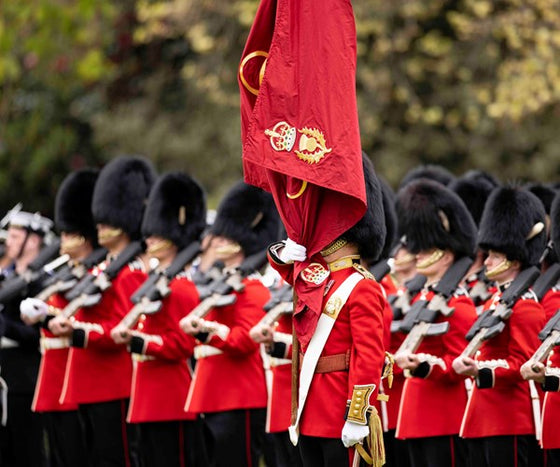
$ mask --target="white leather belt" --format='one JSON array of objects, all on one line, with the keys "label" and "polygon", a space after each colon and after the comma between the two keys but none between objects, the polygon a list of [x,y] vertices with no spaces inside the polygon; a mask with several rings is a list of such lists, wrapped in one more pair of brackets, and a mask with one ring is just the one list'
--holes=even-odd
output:
[{"label": "white leather belt", "polygon": [[291,359],[279,358],[271,357],[270,360],[270,367],[275,367],[290,364],[290,366],[292,362]]},{"label": "white leather belt", "polygon": [[47,350],[62,349],[70,347],[70,338],[66,337],[42,337],[40,340],[40,345],[41,353],[43,353]]},{"label": "white leather belt", "polygon": [[208,357],[222,354],[224,352],[223,351],[215,347],[208,345],[199,345],[194,348],[194,356],[197,360]]},{"label": "white leather belt", "polygon": [[155,360],[155,358],[154,356],[146,355],[142,354],[132,353],[132,360],[138,362],[143,362]]},{"label": "white leather belt", "polygon": [[15,348],[19,347],[19,343],[16,341],[12,339],[2,336],[0,342],[0,347],[3,349]]}]

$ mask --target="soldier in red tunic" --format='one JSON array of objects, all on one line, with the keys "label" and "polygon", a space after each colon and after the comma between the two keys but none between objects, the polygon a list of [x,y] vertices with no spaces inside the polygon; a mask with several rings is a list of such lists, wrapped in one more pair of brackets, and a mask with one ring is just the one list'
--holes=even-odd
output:
[{"label": "soldier in red tunic", "polygon": [[[521,368],[521,375],[528,380],[533,380],[541,384],[545,393],[545,397],[542,412],[542,421],[541,444],[545,452],[546,466],[550,467],[560,465],[560,430],[558,430],[558,418],[560,414],[560,351],[557,347],[548,354],[546,366],[542,363],[527,362]],[[560,195],[556,195],[551,207],[551,234],[552,244],[554,248],[551,255],[556,262],[560,255]],[[547,321],[553,317],[560,309],[560,283],[557,283],[546,293],[541,302],[545,312]]]},{"label": "soldier in red tunic", "polygon": [[[263,362],[259,350],[259,345],[250,338],[249,331],[264,315],[263,305],[269,300],[270,293],[256,274],[243,280],[244,290],[235,293],[235,300],[233,304],[211,310],[204,319],[188,315],[181,320],[181,327],[186,333],[195,337],[198,342],[195,352],[197,362],[185,409],[190,412],[204,415],[204,420],[209,436],[207,440],[211,465],[220,466],[243,465],[256,467],[263,447],[267,398]],[[225,268],[237,268],[246,257],[265,250],[266,246],[277,238],[279,231],[279,220],[271,195],[255,187],[240,182],[231,189],[218,207],[216,218],[209,232],[210,238],[207,253],[225,264]]]},{"label": "soldier in red tunic", "polygon": [[[306,466],[335,466],[352,465],[356,445],[360,447],[370,434],[378,443],[382,435],[377,413],[370,415],[378,392],[385,356],[383,344],[383,312],[386,300],[382,288],[360,264],[361,258],[371,261],[379,257],[386,233],[380,186],[371,163],[366,155],[363,160],[368,208],[363,218],[342,236],[323,250],[322,254],[328,266],[327,292],[324,298],[324,309],[316,330],[308,345],[300,347],[300,382],[310,381],[309,385],[299,384],[298,424],[291,427],[292,441],[298,442],[303,462]],[[269,260],[288,283],[293,283],[293,262],[305,260],[306,248],[289,240],[269,247]],[[330,332],[321,323],[333,325]],[[371,433],[372,426],[377,426],[378,432]]]},{"label": "soldier in red tunic", "polygon": [[[182,273],[170,282],[171,293],[162,302],[161,309],[154,314],[142,315],[137,330],[133,331],[123,326],[117,326],[110,332],[116,343],[128,343],[133,359],[133,372],[131,396],[127,422],[139,424],[141,440],[140,447],[143,461],[146,467],[200,465],[201,461],[196,455],[198,441],[196,430],[195,415],[184,411],[184,405],[191,381],[191,377],[188,361],[193,355],[195,340],[181,331],[179,321],[199,302],[198,293],[193,283]],[[199,184],[187,175],[174,171],[161,176],[152,189],[142,224],[142,233],[146,240],[148,257],[158,259],[157,269],[162,270],[170,266],[180,250],[198,240],[205,226],[205,194]]]},{"label": "soldier in red tunic", "polygon": [[[47,303],[36,298],[28,298],[20,304],[22,318],[28,325],[42,321],[41,338],[42,359],[32,407],[33,411],[42,413],[51,458],[54,465],[70,467],[86,463],[85,445],[77,411],[78,407],[75,403],[60,403],[59,399],[62,388],[70,344],[69,337],[56,337],[48,328],[48,321],[68,303],[62,293],[56,293],[47,298]],[[91,210],[91,203],[94,187],[98,173],[88,168],[69,174],[62,183],[57,193],[55,204],[55,225],[61,233],[61,242],[60,253],[69,255],[72,267],[77,267],[93,250],[97,243],[97,236]]]},{"label": "soldier in red tunic", "polygon": [[[443,466],[463,464],[465,459],[464,447],[458,437],[462,417],[467,400],[465,378],[457,375],[451,368],[451,364],[467,343],[464,336],[476,319],[474,304],[463,289],[454,283],[455,290],[445,304],[454,311],[447,316],[444,311],[439,309],[433,323],[448,323],[448,330],[443,334],[424,337],[417,350],[399,349],[395,355],[395,361],[408,375],[403,389],[396,430],[396,438],[407,440],[406,444],[411,466]],[[438,286],[445,274],[457,261],[474,255],[476,228],[471,216],[461,199],[453,192],[440,184],[425,178],[407,184],[397,195],[397,210],[400,230],[406,236],[407,248],[416,255],[416,271],[427,278],[424,287],[412,301],[430,302],[435,296],[434,287]]]},{"label": "soldier in red tunic", "polygon": [[[291,389],[292,377],[291,365],[292,349],[292,314],[284,314],[273,324],[260,323],[253,327],[250,332],[251,337],[257,342],[264,344],[266,351],[269,355],[270,374],[268,399],[266,431],[272,444],[274,455],[275,467],[297,467],[302,465],[298,450],[290,441],[288,430],[290,423]],[[280,287],[289,287],[289,291],[293,292],[290,286],[284,285]]]},{"label": "soldier in red tunic", "polygon": [[[519,371],[522,364],[527,361],[539,345],[538,334],[545,322],[544,310],[537,301],[533,292],[530,290],[515,302],[511,316],[504,321],[505,327],[499,334],[483,342],[474,359],[463,355],[453,362],[453,369],[459,374],[473,377],[475,384],[468,403],[462,423],[461,436],[468,440],[470,465],[483,466],[532,466],[529,457],[536,442],[534,417],[541,409],[532,407],[532,396],[529,383],[522,378]],[[485,263],[487,277],[495,281],[498,289],[485,305],[483,310],[495,309],[500,298],[522,269],[537,264],[544,250],[546,240],[545,213],[541,202],[531,193],[519,187],[503,187],[495,190],[488,199],[482,216],[478,240],[479,247],[489,252]],[[533,396],[538,403],[538,396],[535,389]]]},{"label": "soldier in red tunic", "polygon": [[[125,423],[132,373],[132,362],[125,345],[115,343],[110,335],[111,329],[118,324],[132,306],[130,296],[146,278],[143,262],[138,260],[123,266],[97,304],[78,311],[74,320],[58,316],[49,322],[49,329],[57,336],[70,337],[72,347],[69,354],[64,383],[61,395],[61,403],[78,404],[83,423],[89,458],[96,465],[134,465],[135,460],[131,458],[133,430],[129,430]],[[99,264],[91,273],[96,274],[105,269],[107,265],[133,241],[139,238],[141,221],[146,201],[156,173],[146,158],[123,156],[112,161],[103,168],[95,185],[92,203],[93,216],[96,223],[99,243],[108,250],[107,260]]]}]

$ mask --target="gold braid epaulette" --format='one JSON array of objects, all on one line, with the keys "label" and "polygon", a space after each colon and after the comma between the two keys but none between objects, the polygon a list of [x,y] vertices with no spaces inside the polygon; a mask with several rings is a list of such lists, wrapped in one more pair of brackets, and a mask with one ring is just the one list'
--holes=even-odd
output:
[{"label": "gold braid epaulette", "polygon": [[364,276],[364,278],[371,280],[375,280],[375,278],[373,274],[360,264],[359,263],[355,263],[352,265],[355,270]]}]

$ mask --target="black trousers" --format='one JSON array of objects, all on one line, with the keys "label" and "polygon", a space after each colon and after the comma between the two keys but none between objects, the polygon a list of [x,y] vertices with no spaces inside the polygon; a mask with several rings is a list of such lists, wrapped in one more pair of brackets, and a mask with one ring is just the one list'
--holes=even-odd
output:
[{"label": "black trousers", "polygon": [[386,462],[384,467],[410,467],[409,455],[408,454],[407,440],[395,439],[395,429],[389,430],[383,434],[386,456]]},{"label": "black trousers", "polygon": [[406,440],[406,444],[409,457],[410,466],[415,467],[447,467],[451,466],[458,467],[462,467],[467,465],[466,443],[456,435],[454,436],[442,436],[411,439]]},{"label": "black trousers", "polygon": [[191,467],[208,465],[201,448],[202,440],[201,427],[199,421],[165,421],[163,422],[153,422],[139,423],[141,464],[145,467]]},{"label": "black trousers", "polygon": [[265,409],[243,409],[229,411],[204,414],[207,451],[210,457],[208,465],[218,467],[242,466],[253,467],[258,467],[262,453],[265,425],[266,413]]},{"label": "black trousers", "polygon": [[6,427],[0,427],[0,466],[5,467],[43,467],[47,465],[42,415],[31,411],[33,394],[26,394],[8,393],[8,418]]},{"label": "black trousers", "polygon": [[349,463],[349,449],[345,448],[340,438],[327,438],[313,437],[300,435],[298,443],[300,453],[303,464],[306,467],[346,467]]},{"label": "black trousers", "polygon": [[78,411],[62,411],[60,412],[46,412],[42,414],[45,428],[47,436],[48,448],[50,456],[50,467],[72,467],[82,465],[87,465],[87,457],[83,429],[80,422]]},{"label": "black trousers", "polygon": [[274,462],[275,467],[301,467],[303,466],[298,448],[291,443],[288,431],[271,433],[268,436],[272,443],[273,447],[275,463]]},{"label": "black trousers", "polygon": [[481,438],[471,438],[467,439],[468,456],[469,466],[475,467],[531,467],[542,464],[533,464],[530,458],[530,449],[533,444],[534,436],[530,435],[514,435],[510,436],[497,436]]},{"label": "black trousers", "polygon": [[84,433],[88,458],[92,467],[138,467],[139,463],[138,454],[138,426],[126,424],[126,418],[128,399],[112,401],[79,405],[79,412],[84,428]]},{"label": "black trousers", "polygon": [[560,467],[560,449],[548,449],[550,450],[545,450],[544,454],[546,467]]}]

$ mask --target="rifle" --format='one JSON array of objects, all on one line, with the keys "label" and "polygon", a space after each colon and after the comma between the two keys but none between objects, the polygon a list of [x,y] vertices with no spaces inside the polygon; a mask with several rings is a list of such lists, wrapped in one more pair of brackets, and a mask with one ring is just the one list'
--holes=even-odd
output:
[{"label": "rifle", "polygon": [[462,257],[454,262],[448,269],[433,289],[435,294],[429,301],[425,300],[419,300],[413,304],[411,308],[405,316],[400,326],[400,330],[408,334],[395,354],[403,352],[408,353],[414,353],[418,348],[424,337],[445,334],[448,330],[449,326],[449,322],[435,323],[434,322],[440,312],[443,316],[451,316],[455,310],[446,304],[455,291],[472,264],[472,259],[468,257]]},{"label": "rifle", "polygon": [[250,256],[244,260],[242,264],[235,268],[226,269],[221,277],[213,281],[208,287],[206,291],[200,293],[201,302],[186,316],[182,320],[188,319],[190,317],[204,318],[212,309],[222,307],[233,304],[236,300],[236,295],[232,292],[242,292],[246,286],[242,282],[243,279],[255,271],[261,268],[267,261],[266,251],[262,251]]},{"label": "rifle", "polygon": [[475,304],[480,304],[486,302],[490,298],[490,294],[489,287],[492,283],[492,281],[488,280],[485,274],[487,268],[482,268],[476,275],[477,279],[475,284],[469,291],[469,295]]},{"label": "rifle", "polygon": [[184,268],[188,264],[200,253],[200,243],[195,241],[179,252],[171,264],[164,271],[153,271],[148,278],[131,297],[131,301],[135,304],[120,322],[117,326],[130,329],[135,325],[142,314],[151,314],[155,313],[161,309],[163,299],[168,296],[171,292],[169,285],[172,279],[180,273]]},{"label": "rifle", "polygon": [[540,302],[544,296],[551,288],[557,284],[560,278],[560,263],[553,263],[535,282],[533,286],[533,291],[537,297]]},{"label": "rifle", "polygon": [[25,294],[29,286],[40,284],[47,279],[59,268],[68,262],[70,256],[64,255],[52,260],[58,254],[60,247],[60,240],[58,239],[41,249],[38,255],[27,267],[23,273],[4,281],[0,290],[0,303],[4,303],[24,294]]},{"label": "rifle", "polygon": [[199,269],[195,273],[192,279],[197,288],[206,286],[212,282],[222,276],[222,271],[225,265],[224,265],[223,261],[218,260],[213,263],[210,269],[204,272]]},{"label": "rifle", "polygon": [[81,278],[85,276],[90,268],[99,263],[107,255],[107,250],[103,248],[99,248],[95,250],[82,261],[71,266],[68,262],[42,284],[43,288],[35,297],[40,300],[45,301],[55,293],[65,292],[71,289]]},{"label": "rifle", "polygon": [[393,320],[391,324],[391,332],[393,333],[399,331],[404,315],[409,311],[411,307],[410,303],[413,297],[417,295],[422,289],[426,281],[426,277],[420,274],[418,274],[404,283],[404,290],[398,290],[396,294],[390,296],[388,300],[393,312]]},{"label": "rifle", "polygon": [[[286,284],[280,288],[273,291],[272,295],[268,302],[263,307],[267,314],[257,323],[256,327],[266,326],[267,327],[271,326],[278,321],[281,316],[285,314],[289,314],[293,313],[293,291],[292,287]],[[266,335],[266,331],[262,331],[263,335]]]},{"label": "rifle", "polygon": [[140,241],[136,241],[130,243],[107,267],[96,276],[90,272],[66,294],[66,298],[70,301],[62,311],[61,315],[67,319],[73,316],[77,312],[79,308],[90,307],[96,304],[101,300],[102,292],[106,290],[110,287],[112,282],[121,270],[135,257],[145,249]]},{"label": "rifle", "polygon": [[526,293],[539,275],[539,270],[533,266],[522,270],[502,295],[499,300],[495,309],[489,309],[481,314],[466,335],[466,339],[470,342],[459,356],[472,358],[484,342],[502,332],[505,327],[505,321],[511,316],[513,307],[522,295]]},{"label": "rifle", "polygon": [[7,228],[13,215],[22,210],[23,206],[22,202],[18,202],[15,206],[8,211],[6,213],[0,220],[0,240],[3,244],[7,237]]},{"label": "rifle", "polygon": [[379,261],[372,266],[369,271],[374,277],[377,282],[380,282],[385,276],[391,272],[391,263],[393,262],[393,258],[388,258]]},{"label": "rifle", "polygon": [[556,346],[560,344],[560,310],[557,310],[554,316],[549,320],[545,326],[540,332],[538,336],[542,343],[532,356],[528,361],[535,372],[537,369],[534,365],[538,362],[544,362],[552,349]]}]

